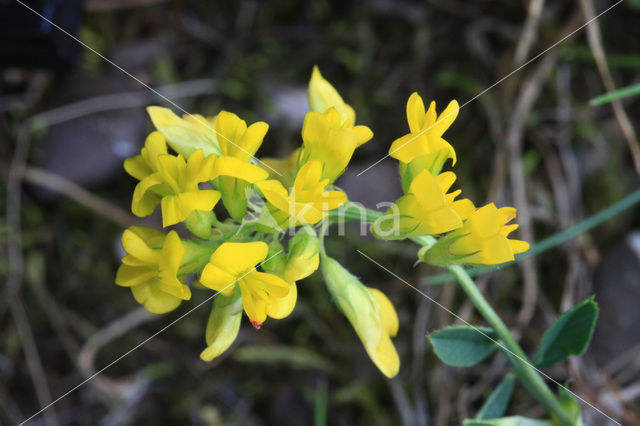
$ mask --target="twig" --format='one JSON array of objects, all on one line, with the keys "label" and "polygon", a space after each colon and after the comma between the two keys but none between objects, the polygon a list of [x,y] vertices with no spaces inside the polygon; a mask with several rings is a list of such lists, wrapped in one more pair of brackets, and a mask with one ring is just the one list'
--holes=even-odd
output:
[{"label": "twig", "polygon": [[97,196],[70,180],[63,177],[32,166],[28,166],[24,168],[23,179],[28,182],[53,190],[62,194],[84,206],[98,214],[123,227],[127,227],[138,223],[141,221],[128,212],[102,198]]},{"label": "twig", "polygon": [[398,378],[395,378],[387,381],[394,401],[397,408],[400,414],[401,419],[404,426],[409,426],[414,424],[414,418],[410,403],[406,393],[402,386],[402,385]]},{"label": "twig", "polygon": [[[96,370],[94,364],[97,353],[103,346],[118,338],[139,325],[149,321],[158,317],[145,310],[144,307],[139,307],[118,318],[91,336],[84,345],[79,352],[77,362],[81,371],[86,377],[90,377],[95,374]],[[111,394],[121,394],[131,387],[132,383],[127,380],[120,380],[112,379],[102,375],[98,375],[93,380],[98,388]]]},{"label": "twig", "polygon": [[34,127],[42,127],[55,125],[92,114],[109,111],[146,106],[153,101],[159,101],[164,103],[162,96],[172,99],[179,99],[217,92],[217,83],[211,79],[195,79],[157,87],[154,92],[147,90],[129,91],[93,97],[68,104],[34,115],[30,120]]},{"label": "twig", "polygon": [[[593,54],[595,62],[603,84],[608,92],[616,91],[616,87],[607,62],[602,40],[601,34],[598,23],[593,20],[595,16],[595,9],[592,0],[580,0],[581,8],[585,16],[589,21],[587,28],[587,39]],[[640,146],[633,126],[627,114],[621,101],[617,99],[610,102],[612,109],[631,152],[635,170],[640,174]]]},{"label": "twig", "polygon": [[24,261],[22,253],[22,247],[20,207],[21,203],[21,181],[20,177],[23,175],[30,144],[29,131],[30,133],[30,125],[26,123],[19,127],[16,141],[16,145],[13,157],[8,171],[6,216],[7,220],[7,248],[9,263],[9,272],[3,296],[3,300],[0,304],[0,320],[3,319],[6,308],[18,293],[22,284]]},{"label": "twig", "polygon": [[[52,400],[44,369],[41,360],[27,317],[21,297],[14,297],[10,304],[10,308],[24,351],[27,364],[35,389],[38,401],[41,406],[45,406],[51,403]],[[48,410],[44,415],[45,424],[55,426],[59,424],[54,410]]]},{"label": "twig", "polygon": [[528,14],[519,40],[516,49],[514,57],[514,64],[516,67],[522,65],[526,60],[530,50],[537,37],[539,21],[545,2],[544,0],[530,0],[528,10]]},{"label": "twig", "polygon": [[[527,190],[525,174],[522,161],[524,128],[526,120],[531,109],[540,92],[545,79],[559,58],[560,50],[556,49],[549,52],[538,65],[530,77],[526,79],[515,103],[514,109],[506,135],[506,143],[509,155],[509,169],[515,206],[518,210],[518,222],[520,226],[522,238],[527,241],[534,241],[532,222],[527,200]],[[537,298],[538,288],[536,264],[534,258],[528,258],[521,263],[524,281],[523,305],[518,315],[517,321],[519,325],[527,324],[533,315]]]},{"label": "twig", "polygon": [[424,390],[424,370],[425,354],[428,341],[425,337],[428,330],[427,327],[432,305],[427,299],[421,299],[415,317],[413,331],[413,360],[411,372],[412,372],[412,382],[415,410],[415,425],[422,426],[427,426],[428,422],[428,402]]}]

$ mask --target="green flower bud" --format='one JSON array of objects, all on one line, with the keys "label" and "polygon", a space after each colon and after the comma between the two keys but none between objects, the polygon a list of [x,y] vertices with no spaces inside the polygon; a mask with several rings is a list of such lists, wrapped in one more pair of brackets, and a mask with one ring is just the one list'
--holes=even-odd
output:
[{"label": "green flower bud", "polygon": [[275,242],[270,243],[267,258],[261,265],[262,269],[266,272],[272,274],[283,277],[286,264],[287,260],[283,246],[277,241],[273,241]]},{"label": "green flower bud", "polygon": [[208,347],[200,354],[200,358],[205,361],[210,361],[219,356],[231,346],[237,337],[239,331],[243,308],[242,300],[239,287],[232,296],[225,296],[221,294],[216,295],[211,313],[208,320],[206,330],[206,340]]},{"label": "green flower bud", "polygon": [[302,227],[289,242],[287,260],[284,270],[284,279],[289,282],[294,282],[307,277],[317,270],[319,265],[319,258],[320,242],[314,230],[309,227]]},{"label": "green flower bud", "polygon": [[397,333],[398,323],[397,315],[391,303],[380,291],[366,287],[359,280],[332,258],[322,255],[321,268],[328,289],[339,308],[347,318],[355,330],[370,358],[383,374],[390,378],[396,375],[399,369],[399,358],[391,339]]},{"label": "green flower bud", "polygon": [[186,219],[184,223],[189,231],[198,237],[204,239],[208,239],[211,235],[216,217],[213,211],[194,210]]}]

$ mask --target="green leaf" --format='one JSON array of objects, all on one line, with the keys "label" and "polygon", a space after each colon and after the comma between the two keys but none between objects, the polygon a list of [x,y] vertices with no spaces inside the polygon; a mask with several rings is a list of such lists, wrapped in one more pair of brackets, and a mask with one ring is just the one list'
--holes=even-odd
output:
[{"label": "green leaf", "polygon": [[498,348],[494,341],[496,341],[497,337],[493,330],[485,327],[453,326],[433,333],[427,336],[431,343],[437,356],[446,364],[460,367],[471,366],[483,360],[493,353]]},{"label": "green leaf", "polygon": [[512,394],[515,382],[515,376],[512,374],[508,374],[486,400],[477,414],[476,418],[480,420],[487,419],[493,419],[498,418],[505,413]]},{"label": "green leaf", "polygon": [[533,360],[534,365],[539,368],[547,367],[565,359],[571,355],[580,355],[587,347],[592,337],[598,314],[599,309],[597,303],[591,297],[562,314],[547,330],[544,334],[539,351]]},{"label": "green leaf", "polygon": [[640,83],[622,88],[603,94],[592,99],[589,102],[591,106],[597,106],[601,105],[617,100],[637,95],[640,95]]},{"label": "green leaf", "polygon": [[463,426],[553,426],[553,423],[543,420],[532,419],[519,416],[512,416],[498,419],[486,420],[467,419],[463,421]]}]

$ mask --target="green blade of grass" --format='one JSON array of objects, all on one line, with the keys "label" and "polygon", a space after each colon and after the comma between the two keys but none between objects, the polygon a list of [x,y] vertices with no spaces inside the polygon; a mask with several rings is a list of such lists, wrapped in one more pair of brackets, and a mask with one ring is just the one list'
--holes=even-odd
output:
[{"label": "green blade of grass", "polygon": [[640,95],[640,83],[633,85],[629,86],[610,92],[603,94],[592,99],[589,102],[591,106],[597,106],[601,105],[617,100],[637,95]]}]

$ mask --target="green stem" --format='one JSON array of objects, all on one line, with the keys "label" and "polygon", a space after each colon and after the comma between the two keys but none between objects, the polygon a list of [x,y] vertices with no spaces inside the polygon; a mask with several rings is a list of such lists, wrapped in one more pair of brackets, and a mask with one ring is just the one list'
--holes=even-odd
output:
[{"label": "green stem", "polygon": [[492,327],[508,351],[514,356],[513,359],[517,365],[517,372],[523,376],[530,389],[534,395],[546,408],[550,412],[554,413],[563,424],[571,425],[571,419],[556,397],[536,370],[528,360],[524,352],[500,317],[493,309],[481,293],[471,278],[462,267],[455,265],[448,268],[454,275],[462,288],[475,306],[485,319]]},{"label": "green stem", "polygon": [[[640,202],[640,190],[636,190],[622,199],[579,223],[574,226],[541,241],[524,254],[517,256],[514,261],[488,268],[472,268],[469,272],[457,265],[449,267],[450,273],[429,278],[430,285],[448,282],[455,278],[478,310],[499,336],[509,354],[508,355],[521,380],[539,401],[564,424],[571,425],[571,418],[536,369],[529,361],[521,347],[511,334],[509,330],[478,289],[471,277],[492,271],[498,268],[510,265],[530,256],[539,254],[557,246],[601,224],[618,214]],[[352,203],[347,203],[344,207],[331,213],[329,219],[331,224],[341,220],[352,220],[369,222],[374,222],[382,213],[362,207]],[[410,238],[415,242],[422,246],[435,244],[435,238],[428,236]]]}]

